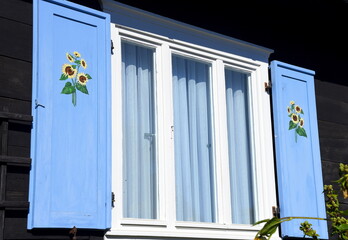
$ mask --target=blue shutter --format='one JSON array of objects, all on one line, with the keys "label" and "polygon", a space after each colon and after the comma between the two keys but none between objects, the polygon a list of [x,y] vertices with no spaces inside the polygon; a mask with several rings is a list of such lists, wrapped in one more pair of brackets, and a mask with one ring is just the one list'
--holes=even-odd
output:
[{"label": "blue shutter", "polygon": [[[306,217],[315,217],[326,218],[320,153],[317,122],[316,106],[314,84],[314,72],[310,70],[304,69],[277,61],[271,62],[272,89],[272,96],[274,119],[274,125],[276,156],[280,217],[289,217],[293,216]],[[299,229],[299,224],[305,220],[292,220],[281,225],[281,233],[282,237],[303,237],[303,233]],[[322,220],[309,220],[322,239],[328,239],[327,226],[327,222]]]},{"label": "blue shutter", "polygon": [[71,228],[75,226],[79,228],[105,229],[110,227],[111,203],[110,162],[111,164],[110,142],[110,20],[107,14],[65,1],[37,0],[34,3],[34,36],[33,69],[33,106],[32,111],[34,119],[32,134],[31,156],[33,163],[30,174],[30,191],[29,195],[30,207],[28,219],[28,229],[37,228]]}]

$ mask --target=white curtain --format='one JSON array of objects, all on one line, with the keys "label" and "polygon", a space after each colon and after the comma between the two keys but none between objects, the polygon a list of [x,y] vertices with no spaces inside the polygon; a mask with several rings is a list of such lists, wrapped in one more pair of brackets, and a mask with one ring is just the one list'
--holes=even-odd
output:
[{"label": "white curtain", "polygon": [[123,42],[122,45],[122,61],[123,113],[123,141],[124,145],[123,152],[123,191],[124,217],[131,218],[140,218],[153,219],[157,217],[157,194],[156,171],[155,140],[155,120],[154,97],[153,60],[154,51],[151,49]]},{"label": "white curtain", "polygon": [[210,118],[211,114],[210,105],[209,83],[210,79],[210,66],[206,64],[177,56],[172,57],[173,80],[174,122],[176,176],[176,208],[177,220],[182,221],[215,222],[215,197],[214,162],[212,157],[211,140],[211,127]]},{"label": "white curtain", "polygon": [[227,110],[228,132],[229,157],[230,171],[230,175],[232,214],[232,222],[238,224],[249,224],[254,222],[254,206],[253,195],[252,172],[252,160],[250,152],[250,124],[248,110],[248,75],[246,74],[226,69],[225,73],[226,85],[226,102]]}]

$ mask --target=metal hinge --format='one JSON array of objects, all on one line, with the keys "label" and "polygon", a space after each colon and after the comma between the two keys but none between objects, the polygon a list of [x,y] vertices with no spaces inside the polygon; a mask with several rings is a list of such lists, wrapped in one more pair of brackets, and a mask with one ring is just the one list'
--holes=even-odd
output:
[{"label": "metal hinge", "polygon": [[278,207],[276,206],[272,206],[272,211],[273,217],[281,218],[280,217],[280,211]]},{"label": "metal hinge", "polygon": [[113,55],[114,54],[113,49],[114,51],[114,45],[112,39],[111,41],[111,54]]},{"label": "metal hinge", "polygon": [[272,82],[270,81],[266,82],[264,82],[264,87],[266,92],[269,93],[270,93],[270,89],[272,88]]},{"label": "metal hinge", "polygon": [[114,192],[112,192],[111,199],[111,206],[114,207],[115,207],[115,203],[114,205],[115,201],[115,196]]},{"label": "metal hinge", "polygon": [[77,236],[77,229],[75,225],[69,232],[69,236],[71,240],[76,240],[77,239],[76,234]]},{"label": "metal hinge", "polygon": [[272,82],[270,81],[266,82],[264,82],[264,85],[266,92],[267,90],[272,88]]}]

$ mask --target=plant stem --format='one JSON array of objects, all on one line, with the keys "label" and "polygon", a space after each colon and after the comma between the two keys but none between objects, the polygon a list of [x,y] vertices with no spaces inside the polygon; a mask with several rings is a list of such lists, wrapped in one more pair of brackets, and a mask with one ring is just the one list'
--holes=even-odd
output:
[{"label": "plant stem", "polygon": [[77,91],[76,87],[77,81],[77,75],[79,72],[80,65],[78,65],[75,79],[73,79],[73,86],[75,87],[75,91],[72,95],[72,102],[74,106],[76,106],[77,98],[76,91]]},{"label": "plant stem", "polygon": [[294,132],[295,132],[295,141],[297,144],[297,135],[296,128]]},{"label": "plant stem", "polygon": [[328,220],[325,218],[309,217],[282,217],[284,218],[279,218],[279,220],[284,221],[289,221],[295,219],[305,219],[320,220]]},{"label": "plant stem", "polygon": [[77,101],[76,96],[76,91],[72,93],[72,102],[75,107],[76,105],[76,99]]}]

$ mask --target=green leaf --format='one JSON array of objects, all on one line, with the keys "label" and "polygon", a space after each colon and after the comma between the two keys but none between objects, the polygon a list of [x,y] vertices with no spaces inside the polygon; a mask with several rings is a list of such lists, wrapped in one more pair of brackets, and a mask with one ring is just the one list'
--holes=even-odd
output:
[{"label": "green leaf", "polygon": [[60,78],[59,80],[64,80],[68,79],[68,76],[63,73]]},{"label": "green leaf", "polygon": [[86,72],[85,76],[86,75],[88,79],[92,79],[92,77],[88,74]]},{"label": "green leaf", "polygon": [[291,119],[289,122],[289,130],[293,129],[297,127],[297,124],[292,121]]},{"label": "green leaf", "polygon": [[340,231],[348,231],[348,224],[342,224],[338,226],[337,229]]},{"label": "green leaf", "polygon": [[296,130],[297,133],[301,136],[307,137],[307,136],[306,132],[304,128],[298,127]]},{"label": "green leaf", "polygon": [[274,217],[268,221],[267,222],[263,227],[258,233],[259,234],[264,236],[265,235],[272,235],[276,230],[279,225],[283,221],[276,217]]},{"label": "green leaf", "polygon": [[73,69],[76,69],[77,65],[71,65]]},{"label": "green leaf", "polygon": [[261,220],[253,224],[253,226],[266,222],[267,222],[271,219],[263,219],[265,220]]},{"label": "green leaf", "polygon": [[78,90],[83,93],[85,94],[89,94],[89,93],[86,86],[84,85],[78,84],[77,82],[76,86],[77,90]]},{"label": "green leaf", "polygon": [[76,92],[76,90],[74,86],[72,86],[71,82],[67,82],[61,92],[63,94],[71,94],[75,92]]},{"label": "green leaf", "polygon": [[300,113],[303,114],[304,114],[303,110],[302,108]]},{"label": "green leaf", "polygon": [[79,65],[81,64],[81,61],[79,60],[75,60],[75,63]]}]

